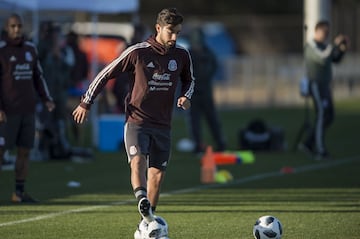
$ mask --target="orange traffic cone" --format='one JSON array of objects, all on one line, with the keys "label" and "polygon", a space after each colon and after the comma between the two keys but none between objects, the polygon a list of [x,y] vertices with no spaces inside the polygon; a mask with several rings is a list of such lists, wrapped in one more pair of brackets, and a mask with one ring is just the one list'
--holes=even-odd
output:
[{"label": "orange traffic cone", "polygon": [[201,161],[201,182],[204,183],[213,183],[215,182],[216,166],[213,153],[213,150],[211,146],[207,146],[205,153],[202,158]]}]

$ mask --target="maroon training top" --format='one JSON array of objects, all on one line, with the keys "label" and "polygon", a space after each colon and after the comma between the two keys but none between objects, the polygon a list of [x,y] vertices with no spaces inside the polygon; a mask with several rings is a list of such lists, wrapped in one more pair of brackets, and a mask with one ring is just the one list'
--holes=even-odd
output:
[{"label": "maroon training top", "polygon": [[42,74],[42,70],[38,58],[37,52],[34,44],[28,41],[20,40],[12,40],[6,37],[5,40],[0,42],[0,110],[4,110],[6,114],[21,114],[34,113],[37,97],[38,94],[43,102],[52,100],[49,93],[45,80]]},{"label": "maroon training top", "polygon": [[156,41],[154,36],[151,37],[145,41],[129,47],[122,54],[103,69],[95,78],[90,85],[82,100],[81,106],[88,110],[96,97],[104,87],[108,80],[114,78],[121,72],[128,72],[130,79],[130,89],[126,105],[126,118],[128,122],[133,122],[140,125],[161,128],[171,128],[171,123],[172,111],[174,103],[174,97],[178,80],[180,79],[181,83],[181,95],[190,99],[194,89],[194,82],[192,61],[189,52],[184,48],[177,45],[170,48],[166,48]]}]

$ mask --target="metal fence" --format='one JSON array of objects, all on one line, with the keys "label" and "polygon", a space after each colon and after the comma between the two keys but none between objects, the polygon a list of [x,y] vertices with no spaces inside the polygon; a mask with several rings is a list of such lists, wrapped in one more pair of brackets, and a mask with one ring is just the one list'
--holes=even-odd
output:
[{"label": "metal fence", "polygon": [[[300,81],[304,76],[303,55],[266,55],[264,56],[241,56],[227,59],[222,62],[225,70],[225,80],[214,82],[214,96],[217,104],[223,107],[247,107],[263,105],[264,106],[290,105],[302,103],[304,100],[300,94]],[[352,97],[360,95],[360,55],[347,54],[341,63],[333,66],[334,74],[334,97],[338,99]]]}]

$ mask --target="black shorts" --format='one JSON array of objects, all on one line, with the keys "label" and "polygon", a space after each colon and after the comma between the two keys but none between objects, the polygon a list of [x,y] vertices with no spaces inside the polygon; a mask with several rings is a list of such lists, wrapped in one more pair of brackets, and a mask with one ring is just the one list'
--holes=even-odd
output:
[{"label": "black shorts", "polygon": [[34,144],[35,128],[35,114],[28,114],[24,115],[18,114],[20,115],[7,115],[7,123],[0,123],[0,146],[4,147],[7,149],[12,149],[14,146],[27,148],[29,149],[33,148]]},{"label": "black shorts", "polygon": [[149,128],[141,126],[131,123],[127,122],[125,125],[124,136],[125,146],[128,158],[129,163],[134,156],[139,155],[144,155],[148,160],[148,166],[156,168],[165,171],[168,164],[170,158],[171,146],[171,138],[170,129]]}]

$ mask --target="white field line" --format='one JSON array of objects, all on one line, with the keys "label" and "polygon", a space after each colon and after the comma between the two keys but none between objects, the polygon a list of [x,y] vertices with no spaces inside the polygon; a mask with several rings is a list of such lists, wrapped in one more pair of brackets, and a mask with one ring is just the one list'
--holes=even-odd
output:
[{"label": "white field line", "polygon": [[[167,193],[162,193],[160,197],[168,197],[177,194],[182,194],[200,191],[205,189],[218,188],[234,185],[244,184],[245,183],[263,179],[273,177],[277,177],[285,174],[280,171],[275,171],[273,172],[263,173],[232,181],[228,183],[222,184],[214,184],[202,185],[195,187],[171,191]],[[135,202],[137,199],[128,200],[116,202],[110,204],[94,206],[84,207],[75,209],[52,213],[37,216],[25,219],[13,221],[2,223],[0,223],[0,227],[11,226],[13,225],[42,220],[56,217],[73,213],[77,213],[81,212],[92,211],[109,207],[116,205],[124,205]],[[351,157],[343,159],[327,161],[302,166],[294,168],[293,174],[299,173],[319,170],[321,169],[334,167],[343,164],[349,163],[360,160],[360,156]]]}]

